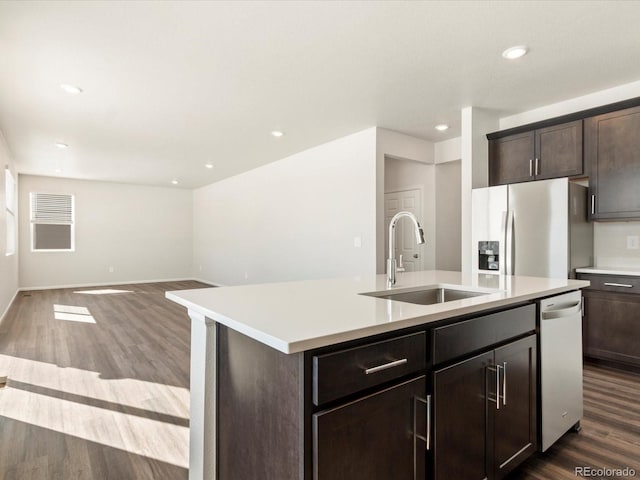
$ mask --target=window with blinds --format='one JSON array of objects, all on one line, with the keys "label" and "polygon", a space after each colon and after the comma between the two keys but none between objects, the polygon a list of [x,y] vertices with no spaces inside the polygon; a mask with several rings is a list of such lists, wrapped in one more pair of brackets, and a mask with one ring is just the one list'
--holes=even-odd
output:
[{"label": "window with blinds", "polygon": [[5,196],[6,218],[6,255],[9,256],[14,254],[16,250],[16,220],[15,216],[16,196],[15,181],[9,169],[5,168]]},{"label": "window with blinds", "polygon": [[74,231],[74,196],[67,194],[53,194],[30,192],[31,207],[30,212],[32,247],[32,251],[73,251],[75,246]]}]

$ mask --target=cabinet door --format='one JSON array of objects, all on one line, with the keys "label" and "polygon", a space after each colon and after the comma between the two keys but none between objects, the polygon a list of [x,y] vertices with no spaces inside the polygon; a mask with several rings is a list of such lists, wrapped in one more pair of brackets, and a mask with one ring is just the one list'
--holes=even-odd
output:
[{"label": "cabinet door", "polygon": [[534,131],[522,133],[488,141],[489,143],[489,158],[488,162],[489,174],[489,186],[529,181],[534,179],[533,170],[534,148]]},{"label": "cabinet door", "polygon": [[493,432],[489,433],[493,441],[493,470],[495,479],[501,479],[535,451],[537,442],[536,411],[536,336],[532,335],[494,350],[498,376],[497,382],[500,394],[498,399],[499,405],[490,402],[489,426],[493,425]]},{"label": "cabinet door", "polygon": [[590,186],[593,202],[592,219],[635,219],[640,218],[640,151],[640,106],[590,118],[585,121],[585,160],[589,162],[590,172]]},{"label": "cabinet door", "polygon": [[584,355],[588,357],[625,363],[635,365],[640,365],[640,305],[640,295],[584,290],[585,306],[585,316],[583,320],[583,327]]},{"label": "cabinet door", "polygon": [[540,129],[535,131],[536,157],[534,168],[534,173],[537,180],[579,175],[583,174],[583,121],[578,121],[557,125]]},{"label": "cabinet door", "polygon": [[493,352],[488,352],[449,367],[434,372],[434,474],[436,480],[481,480],[488,477],[486,424],[487,416],[487,376],[488,368],[493,365]]},{"label": "cabinet door", "polygon": [[[426,479],[426,443],[418,437],[427,438],[427,415],[425,403],[417,399],[426,399],[426,377],[416,379],[338,407],[313,415],[313,458],[314,480],[334,480],[338,479],[361,480],[405,480]],[[414,432],[414,421],[417,427]]]}]

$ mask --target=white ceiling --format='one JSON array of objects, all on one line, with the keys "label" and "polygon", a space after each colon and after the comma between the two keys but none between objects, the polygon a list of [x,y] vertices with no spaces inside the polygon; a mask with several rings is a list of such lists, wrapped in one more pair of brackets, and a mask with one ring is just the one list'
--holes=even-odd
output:
[{"label": "white ceiling", "polygon": [[[1,1],[0,6],[0,124],[20,172],[167,186],[174,177],[180,181],[178,187],[198,187],[368,127],[379,126],[437,142],[460,135],[460,108],[476,106],[512,114],[640,79],[640,28],[640,1],[482,2],[339,2],[335,1],[235,2],[141,2],[59,1],[25,2]],[[532,49],[526,57],[510,63],[500,57],[505,47],[524,43]],[[82,86],[84,93],[73,97],[59,89],[61,82]],[[444,122],[453,127],[446,133],[435,132],[434,125]],[[280,140],[269,135],[275,128],[287,132]],[[67,142],[69,149],[56,149],[55,141]],[[216,165],[211,171],[203,167],[208,161]]]}]

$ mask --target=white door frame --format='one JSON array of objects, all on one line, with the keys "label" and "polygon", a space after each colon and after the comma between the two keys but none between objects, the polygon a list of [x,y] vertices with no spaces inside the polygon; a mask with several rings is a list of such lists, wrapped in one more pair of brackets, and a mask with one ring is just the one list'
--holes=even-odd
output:
[{"label": "white door frame", "polygon": [[[423,217],[424,211],[424,206],[423,202],[424,196],[424,185],[415,185],[387,191],[384,192],[385,200],[387,194],[399,193],[411,191],[419,191],[419,198],[418,205],[419,211],[415,214],[424,230],[425,224]],[[386,221],[386,210],[383,217],[385,218],[384,235],[385,242],[384,245],[385,258],[387,257],[389,244],[389,225]],[[420,257],[420,263],[421,269],[425,269],[425,256],[423,253]]]}]

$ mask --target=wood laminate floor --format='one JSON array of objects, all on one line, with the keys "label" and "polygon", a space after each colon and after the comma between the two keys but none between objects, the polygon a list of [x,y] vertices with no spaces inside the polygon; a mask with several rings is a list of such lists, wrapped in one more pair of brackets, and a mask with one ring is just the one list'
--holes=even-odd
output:
[{"label": "wood laminate floor", "polygon": [[[204,287],[198,282],[169,282],[164,283],[81,289],[62,289],[22,293],[12,307],[0,333],[0,373],[9,372],[9,382],[0,392],[0,480],[145,479],[163,480],[186,479],[188,475],[189,374],[190,323],[185,309],[164,298],[164,291]],[[544,454],[538,453],[511,475],[511,479],[576,480],[575,467],[608,468],[633,468],[640,479],[640,375],[587,364],[585,368],[585,412],[581,433],[569,433]],[[617,478],[605,475],[588,478]]]},{"label": "wood laminate floor", "polygon": [[205,287],[202,283],[186,281],[79,289],[64,289],[22,292],[11,308],[0,335],[0,374],[7,372],[9,379],[6,387],[0,389],[0,480],[143,479],[186,479],[188,475],[190,321],[185,309],[163,298],[165,291]]},{"label": "wood laminate floor", "polygon": [[[544,453],[537,453],[511,475],[509,479],[546,480],[574,480],[578,478],[602,479],[621,478],[640,478],[640,374],[611,369],[587,363],[584,369],[584,416],[581,423],[582,429],[579,433],[569,432]],[[587,467],[593,470],[629,468],[636,472],[605,472],[601,475],[582,475],[575,471],[577,467]]]}]

